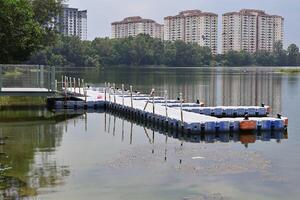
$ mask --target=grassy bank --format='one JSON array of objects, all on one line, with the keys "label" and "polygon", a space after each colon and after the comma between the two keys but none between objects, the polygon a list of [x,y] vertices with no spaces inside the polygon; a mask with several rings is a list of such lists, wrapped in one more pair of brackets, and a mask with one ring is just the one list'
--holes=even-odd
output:
[{"label": "grassy bank", "polygon": [[276,70],[281,73],[285,73],[292,74],[300,73],[300,68],[283,68]]},{"label": "grassy bank", "polygon": [[45,106],[46,104],[46,99],[43,97],[0,97],[0,107],[34,107]]}]

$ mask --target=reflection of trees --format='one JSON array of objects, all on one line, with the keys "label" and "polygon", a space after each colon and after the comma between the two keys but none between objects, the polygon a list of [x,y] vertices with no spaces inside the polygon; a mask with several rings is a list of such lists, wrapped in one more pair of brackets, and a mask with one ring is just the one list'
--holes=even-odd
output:
[{"label": "reflection of trees", "polygon": [[247,72],[241,72],[237,74],[228,74],[224,73],[222,77],[222,82],[223,86],[222,91],[222,105],[260,105],[263,103],[267,105],[271,106],[272,110],[278,113],[282,112],[281,111],[282,87],[282,78],[280,75],[272,73],[261,71],[251,71]]},{"label": "reflection of trees", "polygon": [[8,138],[5,144],[0,147],[1,155],[0,160],[3,167],[11,168],[5,172],[5,176],[1,176],[0,188],[2,189],[2,197],[13,198],[17,198],[24,195],[37,195],[37,189],[41,187],[50,187],[62,183],[65,176],[68,176],[69,172],[68,167],[64,166],[59,166],[53,158],[52,160],[52,155],[56,148],[61,145],[63,130],[63,126],[50,122],[45,121],[37,123],[29,122],[1,124],[0,131],[1,135]]}]

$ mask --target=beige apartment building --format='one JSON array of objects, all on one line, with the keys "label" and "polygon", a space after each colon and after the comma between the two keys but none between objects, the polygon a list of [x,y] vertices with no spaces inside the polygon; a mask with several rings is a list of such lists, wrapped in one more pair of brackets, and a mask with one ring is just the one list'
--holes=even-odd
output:
[{"label": "beige apartment building", "polygon": [[144,19],[138,16],[133,16],[135,17],[128,17],[122,20],[123,21],[114,22],[111,24],[112,32],[112,38],[125,38],[130,36],[134,37],[138,35],[139,34],[147,34],[154,38],[158,38],[163,40],[163,25],[157,23],[153,20],[149,19]]},{"label": "beige apartment building", "polygon": [[283,41],[284,18],[280,16],[266,14],[265,11],[260,10],[248,9],[243,9],[238,12],[231,12],[223,14],[222,25],[223,25],[222,34],[222,53],[225,53],[231,50],[238,51],[244,50],[250,53],[253,53],[259,50],[272,51],[276,41]]},{"label": "beige apartment building", "polygon": [[205,46],[210,47],[213,54],[217,54],[218,29],[218,15],[214,13],[204,12],[197,10],[188,10],[186,11],[181,11],[178,15],[174,16],[169,16],[164,18],[164,40],[171,41],[181,40],[190,43],[196,43],[201,46]]}]

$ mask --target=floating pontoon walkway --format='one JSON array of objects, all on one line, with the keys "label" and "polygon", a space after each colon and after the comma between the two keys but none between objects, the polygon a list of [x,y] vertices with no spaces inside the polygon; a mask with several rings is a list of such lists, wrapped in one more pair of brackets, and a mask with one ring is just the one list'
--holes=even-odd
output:
[{"label": "floating pontoon walkway", "polygon": [[155,97],[151,92],[151,95],[140,94],[108,87],[102,88],[74,88],[64,88],[65,94],[65,98],[54,98],[48,100],[48,105],[55,109],[90,109],[105,108],[120,112],[121,114],[133,116],[134,118],[148,123],[152,123],[168,129],[183,131],[183,132],[196,134],[210,132],[228,132],[251,131],[285,131],[288,125],[288,119],[279,115],[278,118],[267,117],[270,107],[264,105],[260,106],[228,107],[202,107],[198,104],[184,103],[179,100],[167,100],[166,97]]}]

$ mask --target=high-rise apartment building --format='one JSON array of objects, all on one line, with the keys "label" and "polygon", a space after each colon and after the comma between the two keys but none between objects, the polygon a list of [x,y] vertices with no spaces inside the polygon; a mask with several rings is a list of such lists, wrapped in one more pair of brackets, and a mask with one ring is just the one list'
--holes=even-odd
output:
[{"label": "high-rise apartment building", "polygon": [[67,36],[77,36],[82,40],[87,40],[87,10],[80,11],[76,8],[70,8],[68,5],[64,4],[63,7],[62,12],[58,17],[57,21],[58,19],[59,26],[58,28],[60,33]]},{"label": "high-rise apartment building", "polygon": [[250,53],[253,53],[259,50],[272,51],[276,41],[283,41],[283,33],[284,21],[283,17],[275,15],[270,15],[261,10],[244,9],[237,12],[231,12],[223,14],[222,25],[223,23],[222,38],[222,53],[225,53],[231,50],[238,51],[244,50]]},{"label": "high-rise apartment building", "polygon": [[134,37],[138,35],[139,34],[147,34],[154,38],[164,39],[163,38],[163,25],[160,24],[150,19],[144,19],[138,16],[133,16],[135,17],[128,17],[122,20],[123,21],[114,22],[111,24],[112,32],[112,38],[125,38],[130,36]]},{"label": "high-rise apartment building", "polygon": [[218,27],[218,15],[214,13],[204,12],[197,10],[188,10],[186,11],[181,11],[178,15],[174,16],[169,16],[164,18],[164,40],[171,41],[181,40],[190,43],[196,43],[202,46],[206,46],[210,48],[213,54],[217,54]]}]

